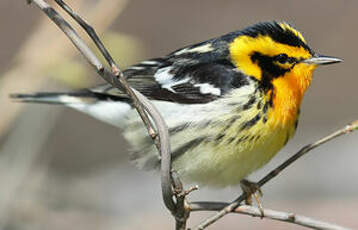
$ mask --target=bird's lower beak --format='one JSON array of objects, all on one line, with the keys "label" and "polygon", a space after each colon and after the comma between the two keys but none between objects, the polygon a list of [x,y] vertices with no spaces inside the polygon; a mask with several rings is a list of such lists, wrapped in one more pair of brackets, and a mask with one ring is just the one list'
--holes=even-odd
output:
[{"label": "bird's lower beak", "polygon": [[332,64],[336,63],[343,62],[343,60],[339,58],[328,56],[327,56],[316,54],[311,58],[304,60],[303,63],[311,64],[316,65],[323,65]]}]

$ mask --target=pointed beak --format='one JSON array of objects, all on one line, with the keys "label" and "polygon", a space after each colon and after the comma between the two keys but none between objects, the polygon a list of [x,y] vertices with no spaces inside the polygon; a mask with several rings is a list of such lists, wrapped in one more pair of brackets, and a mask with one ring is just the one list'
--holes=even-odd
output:
[{"label": "pointed beak", "polygon": [[316,53],[313,57],[302,61],[303,63],[315,65],[323,65],[332,64],[336,63],[343,62],[343,60],[339,58],[328,56],[321,55],[317,54]]}]

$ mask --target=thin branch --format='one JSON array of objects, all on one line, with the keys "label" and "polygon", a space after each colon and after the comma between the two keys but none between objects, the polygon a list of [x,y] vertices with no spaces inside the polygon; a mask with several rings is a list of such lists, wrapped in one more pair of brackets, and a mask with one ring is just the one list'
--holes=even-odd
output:
[{"label": "thin branch", "polygon": [[172,181],[170,176],[171,174],[171,161],[170,146],[168,129],[166,124],[164,120],[155,106],[140,93],[136,89],[132,89],[138,98],[138,99],[142,101],[142,104],[148,113],[150,112],[150,114],[154,121],[156,125],[160,142],[160,147],[159,151],[161,152],[161,174],[162,192],[163,198],[167,207],[174,215],[177,209],[176,205],[173,200],[173,196],[174,196],[171,183]]},{"label": "thin branch", "polygon": [[[348,228],[342,227],[334,224],[321,221],[313,219],[309,217],[304,216],[286,212],[272,210],[270,209],[264,209],[264,214],[265,212],[264,218],[290,223],[296,224],[302,226],[314,229],[323,230],[351,230]],[[230,205],[229,203],[217,202],[194,202],[190,204],[190,211],[219,211]],[[245,205],[241,205],[235,209],[231,212],[235,213],[253,216],[253,217],[257,217],[262,218],[261,212],[260,212],[259,208],[251,206]]]},{"label": "thin branch", "polygon": [[[90,65],[94,67],[99,75],[115,87],[120,89],[124,89],[131,99],[132,99],[133,105],[137,110],[146,126],[150,136],[155,138],[158,137],[160,141],[155,141],[157,147],[160,151],[162,159],[162,171],[162,187],[163,199],[166,206],[173,214],[176,210],[176,205],[173,199],[174,194],[173,194],[170,177],[170,148],[168,131],[164,120],[151,103],[151,102],[138,92],[134,92],[134,90],[130,88],[118,66],[114,62],[112,58],[108,59],[110,56],[108,52],[104,52],[103,54],[109,62],[112,72],[106,70],[98,59],[83,40],[79,36],[64,18],[57,13],[54,9],[43,0],[31,0],[29,3],[33,2],[37,6],[61,29],[90,64]],[[156,133],[146,113],[150,115],[158,130],[158,136]],[[67,5],[63,8],[68,12],[74,13]],[[104,45],[99,49],[103,52]],[[81,25],[88,25],[82,23],[85,21],[81,20]],[[57,1],[60,5],[64,1]],[[146,105],[146,110],[145,112],[143,106]],[[75,18],[75,20],[78,19],[78,14]],[[93,40],[97,45],[96,39]]]},{"label": "thin branch", "polygon": [[[320,139],[312,144],[309,144],[300,149],[298,152],[291,157],[269,173],[258,182],[257,184],[261,187],[268,182],[277,176],[281,172],[290,165],[313,149],[329,141],[342,135],[344,135],[354,131],[358,129],[358,120],[353,122],[325,137]],[[207,219],[195,228],[194,229],[200,230],[204,229],[229,213],[234,211],[240,204],[241,202],[245,200],[246,196],[245,194],[242,194],[234,201],[225,207],[222,208],[218,213]]]}]

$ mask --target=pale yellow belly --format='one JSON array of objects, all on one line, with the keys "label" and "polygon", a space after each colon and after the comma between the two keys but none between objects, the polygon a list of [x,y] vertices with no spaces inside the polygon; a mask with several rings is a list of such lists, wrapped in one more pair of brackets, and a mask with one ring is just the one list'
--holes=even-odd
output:
[{"label": "pale yellow belly", "polygon": [[[193,182],[202,185],[221,187],[238,184],[244,178],[270,161],[275,154],[280,150],[293,135],[295,130],[294,123],[284,126],[274,125],[269,121],[264,123],[261,119],[257,124],[249,129],[238,132],[239,128],[234,125],[230,131],[219,141],[215,137],[207,141],[204,141],[199,145],[191,149],[181,156],[176,159],[173,163],[173,168],[178,171],[182,179],[186,182]],[[197,132],[192,134],[187,133],[184,135],[193,135],[197,136]]]}]

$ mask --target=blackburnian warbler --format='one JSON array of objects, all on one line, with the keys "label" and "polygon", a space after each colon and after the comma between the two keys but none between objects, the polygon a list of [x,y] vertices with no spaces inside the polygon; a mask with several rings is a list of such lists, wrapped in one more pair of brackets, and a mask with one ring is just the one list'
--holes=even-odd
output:
[{"label": "blackburnian warbler", "polygon": [[[184,180],[210,186],[226,186],[240,183],[247,175],[265,165],[287,142],[293,135],[297,127],[300,106],[305,92],[310,84],[313,72],[319,65],[341,62],[341,59],[320,55],[314,52],[307,44],[301,33],[287,23],[265,22],[209,40],[177,50],[165,56],[141,62],[126,69],[124,73],[130,85],[148,97],[160,111],[168,124],[172,149],[173,167]],[[149,169],[158,168],[160,159],[150,137],[147,136],[142,122],[135,112],[127,95],[120,90],[107,84],[95,87],[68,93],[50,93],[16,94],[11,97],[24,102],[34,102],[62,104],[88,114],[103,121],[122,128],[126,138],[132,145],[132,159],[140,168]]]}]

